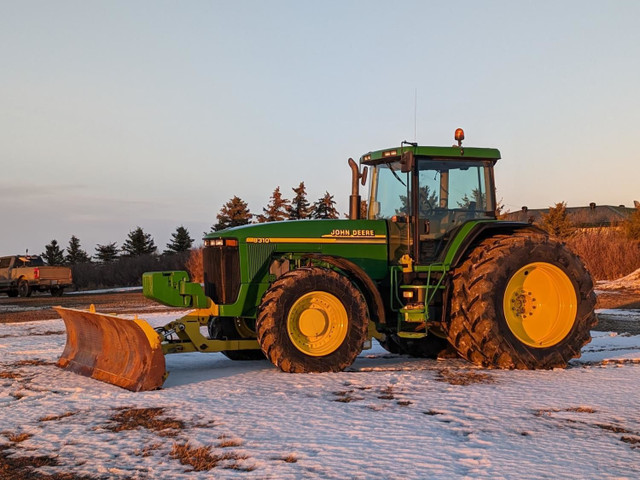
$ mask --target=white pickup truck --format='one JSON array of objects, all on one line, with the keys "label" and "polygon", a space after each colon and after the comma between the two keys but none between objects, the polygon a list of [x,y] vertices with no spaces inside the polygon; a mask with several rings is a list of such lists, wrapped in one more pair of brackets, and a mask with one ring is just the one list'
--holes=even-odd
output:
[{"label": "white pickup truck", "polygon": [[61,296],[64,290],[72,285],[71,268],[59,266],[46,266],[40,256],[14,255],[0,257],[0,292],[5,293],[10,297],[29,297],[33,291],[48,291],[54,296]]}]

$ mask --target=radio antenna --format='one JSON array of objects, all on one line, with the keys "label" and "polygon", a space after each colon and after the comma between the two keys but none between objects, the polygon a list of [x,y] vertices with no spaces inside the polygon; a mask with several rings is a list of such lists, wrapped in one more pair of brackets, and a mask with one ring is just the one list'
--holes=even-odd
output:
[{"label": "radio antenna", "polygon": [[414,93],[414,142],[418,143],[417,142],[417,88],[416,86]]}]

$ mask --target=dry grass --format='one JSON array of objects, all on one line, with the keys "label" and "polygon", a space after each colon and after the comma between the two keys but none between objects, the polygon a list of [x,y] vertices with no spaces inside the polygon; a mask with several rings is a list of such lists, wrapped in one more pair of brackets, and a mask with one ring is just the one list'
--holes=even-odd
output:
[{"label": "dry grass", "polygon": [[76,412],[72,412],[71,411],[58,415],[48,415],[40,418],[39,421],[42,422],[51,421],[55,421],[72,416],[76,414]]},{"label": "dry grass", "polygon": [[626,238],[620,229],[602,228],[577,232],[565,241],[568,247],[582,258],[595,280],[611,280],[625,276],[640,268],[640,242]]},{"label": "dry grass", "polygon": [[154,453],[153,452],[158,450],[163,447],[163,443],[153,443],[153,444],[145,446],[144,448],[140,449],[134,450],[134,455],[139,456],[145,458],[150,456]]},{"label": "dry grass", "polygon": [[7,436],[10,442],[15,443],[20,443],[32,437],[32,434],[31,434],[25,432],[18,434],[12,433],[8,433]]},{"label": "dry grass", "polygon": [[31,333],[28,335],[33,336],[43,336],[58,335],[62,335],[66,333],[65,331],[61,331],[47,330],[49,331]]},{"label": "dry grass", "polygon": [[21,378],[21,374],[11,371],[0,371],[0,379],[17,379]]},{"label": "dry grass", "polygon": [[377,397],[378,399],[391,400],[395,398],[394,394],[394,390],[392,385],[390,385],[379,391],[382,394]]},{"label": "dry grass", "polygon": [[112,423],[104,428],[114,432],[144,428],[158,432],[162,436],[175,436],[186,427],[183,421],[167,417],[163,417],[165,409],[160,407],[152,408],[137,408],[126,407],[117,409],[117,413],[110,418]]},{"label": "dry grass", "polygon": [[169,457],[179,460],[183,465],[187,465],[191,467],[191,471],[208,471],[220,465],[226,469],[231,469],[247,471],[252,471],[254,468],[241,466],[236,462],[250,458],[246,455],[240,454],[236,452],[226,452],[222,454],[216,454],[211,452],[212,446],[192,447],[188,442],[183,444],[174,443]]},{"label": "dry grass", "polygon": [[444,414],[443,413],[435,410],[429,409],[431,410],[424,411],[423,414],[431,416],[440,415]]},{"label": "dry grass", "polygon": [[471,371],[452,371],[448,369],[443,369],[438,372],[437,381],[444,382],[454,385],[467,385],[479,383],[485,383],[490,384],[495,382],[494,377],[486,373]]},{"label": "dry grass", "polygon": [[295,454],[290,454],[286,456],[273,458],[274,460],[278,460],[282,461],[286,463],[297,463],[298,460]]},{"label": "dry grass", "polygon": [[354,396],[351,394],[355,391],[351,389],[350,390],[333,392],[333,395],[335,395],[339,398],[334,399],[334,401],[344,403],[350,403],[350,402],[362,400],[362,399],[363,398]]},{"label": "dry grass", "polygon": [[202,255],[203,251],[203,248],[199,248],[197,249],[193,249],[190,251],[188,259],[186,260],[185,267],[189,274],[191,281],[201,283],[204,281],[203,272],[203,259]]},{"label": "dry grass", "polygon": [[238,447],[243,445],[243,441],[241,439],[233,438],[229,438],[225,435],[221,435],[217,438],[221,441],[216,445],[217,448],[221,448]]},{"label": "dry grass", "polygon": [[95,477],[67,473],[43,474],[33,469],[48,466],[59,466],[57,458],[50,456],[15,456],[8,446],[0,447],[0,478],[3,480],[23,480],[27,479],[32,480],[95,480]]},{"label": "dry grass", "polygon": [[55,363],[53,362],[48,362],[43,360],[37,359],[31,359],[33,360],[26,359],[28,360],[23,360],[15,362],[10,364],[11,367],[32,366],[34,366],[55,365]]}]

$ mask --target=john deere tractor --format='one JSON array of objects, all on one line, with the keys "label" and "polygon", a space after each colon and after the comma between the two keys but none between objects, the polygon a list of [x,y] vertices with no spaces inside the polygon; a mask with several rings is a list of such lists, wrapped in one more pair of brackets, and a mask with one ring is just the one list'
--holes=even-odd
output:
[{"label": "john deere tractor", "polygon": [[[501,155],[497,149],[462,147],[463,133],[459,128],[455,136],[458,144],[448,147],[419,146],[405,141],[398,147],[366,153],[358,164],[349,158],[352,176],[349,219],[288,221],[248,225],[210,233],[203,239],[204,284],[190,282],[187,272],[151,272],[143,275],[144,295],[166,305],[190,309],[186,315],[156,330],[143,320],[130,320],[91,311],[58,309],[67,326],[67,344],[59,365],[133,390],[158,388],[166,376],[164,354],[184,352],[221,352],[233,360],[267,359],[285,372],[323,372],[344,370],[375,337],[387,351],[431,358],[448,349],[479,366],[491,368],[546,369],[565,366],[590,340],[590,330],[595,324],[593,282],[580,259],[559,242],[531,224],[497,221],[493,166]],[[368,201],[360,202],[359,187],[368,183]]]}]

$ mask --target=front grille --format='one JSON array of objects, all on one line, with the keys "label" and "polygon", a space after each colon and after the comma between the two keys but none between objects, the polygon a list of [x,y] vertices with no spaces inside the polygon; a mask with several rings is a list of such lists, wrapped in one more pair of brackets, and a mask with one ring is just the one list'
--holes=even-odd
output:
[{"label": "front grille", "polygon": [[240,271],[238,247],[224,246],[210,246],[204,248],[203,255],[204,284],[205,294],[209,297],[217,304],[234,304],[237,298],[240,286]]}]

